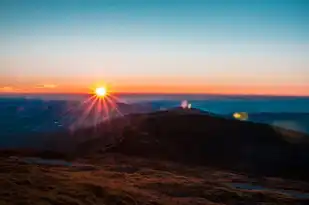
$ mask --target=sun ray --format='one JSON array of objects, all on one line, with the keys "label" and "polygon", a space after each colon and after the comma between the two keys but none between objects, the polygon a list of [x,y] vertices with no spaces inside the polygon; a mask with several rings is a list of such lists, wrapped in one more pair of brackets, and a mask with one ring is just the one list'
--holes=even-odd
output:
[{"label": "sun ray", "polygon": [[107,119],[109,119],[109,113],[108,106],[105,100],[103,100],[103,105],[105,114]]},{"label": "sun ray", "polygon": [[89,123],[96,125],[106,120],[111,119],[109,118],[113,116],[112,115],[111,111],[114,111],[116,115],[120,116],[124,116],[118,108],[117,103],[119,101],[117,97],[112,95],[108,91],[106,87],[104,86],[98,86],[100,87],[92,88],[91,96],[85,100],[80,104],[81,110],[76,114],[79,114],[79,118],[74,122],[72,124],[71,129],[73,130],[79,127],[81,127]]},{"label": "sun ray", "polygon": [[81,103],[76,106],[72,106],[65,111],[62,115],[63,115],[62,118],[64,120],[66,120],[69,116],[70,118],[70,114],[72,114],[74,112],[79,110],[79,108],[80,108],[90,101],[94,99],[97,96],[91,96],[89,97]]},{"label": "sun ray", "polygon": [[78,126],[82,124],[89,114],[91,110],[92,110],[94,105],[96,104],[97,100],[97,98],[94,98],[94,99],[89,106],[86,107],[86,111],[85,109],[82,114],[81,115],[81,116],[77,121],[76,125]]},{"label": "sun ray", "polygon": [[120,99],[117,97],[113,95],[108,95],[108,97],[113,98],[111,99],[117,102],[120,102]]},{"label": "sun ray", "polygon": [[123,115],[119,110],[117,107],[116,103],[108,98],[106,98],[107,102],[111,105],[112,108],[116,110],[116,111],[120,116],[124,116]]},{"label": "sun ray", "polygon": [[100,98],[99,99],[98,108],[98,112],[99,118],[98,116],[99,120],[99,123],[103,121],[104,119],[104,113],[101,111],[103,111],[102,106],[104,99]]}]

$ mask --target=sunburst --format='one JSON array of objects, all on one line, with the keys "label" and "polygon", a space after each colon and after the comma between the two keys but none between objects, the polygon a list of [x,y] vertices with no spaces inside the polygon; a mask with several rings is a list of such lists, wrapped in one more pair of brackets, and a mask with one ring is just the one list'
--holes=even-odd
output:
[{"label": "sunburst", "polygon": [[95,90],[95,95],[100,98],[102,98],[106,97],[108,93],[106,87],[97,87]]},{"label": "sunburst", "polygon": [[89,92],[90,96],[83,102],[82,102],[77,110],[81,111],[80,113],[71,127],[74,130],[79,127],[82,127],[86,125],[96,125],[104,121],[116,116],[121,116],[123,115],[118,107],[118,103],[119,99],[115,96],[114,96],[112,92],[107,85],[103,84],[98,84],[92,87],[91,87]]}]

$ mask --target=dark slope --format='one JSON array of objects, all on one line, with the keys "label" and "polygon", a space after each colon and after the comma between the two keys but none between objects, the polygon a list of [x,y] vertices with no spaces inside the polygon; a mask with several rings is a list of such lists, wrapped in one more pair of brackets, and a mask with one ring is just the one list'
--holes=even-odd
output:
[{"label": "dark slope", "polygon": [[309,172],[309,151],[308,136],[300,133],[262,124],[226,119],[196,109],[186,110],[177,108],[167,111],[163,111],[145,114],[130,114],[123,117],[116,118],[109,121],[90,128],[81,129],[74,132],[62,132],[41,136],[40,142],[37,141],[38,137],[34,137],[33,140],[41,149],[61,153],[65,153],[74,158],[85,157],[91,157],[103,152],[114,152],[134,156],[175,161],[187,164],[192,164],[214,166],[255,174],[288,177],[295,178],[308,179],[307,173]]},{"label": "dark slope", "polygon": [[[161,115],[186,115],[201,115],[209,117],[212,116],[217,116],[214,114],[196,109],[192,109],[189,111],[184,110],[180,108],[175,108],[168,111],[164,111],[149,113],[138,113],[125,115],[124,117],[116,117],[110,120],[92,127],[79,129],[75,131],[64,131],[53,133],[48,133],[36,135],[32,136],[29,140],[35,142],[37,148],[41,148],[55,151],[66,152],[75,152],[74,154],[81,156],[89,152],[95,151],[99,149],[105,149],[106,146],[113,145],[118,145],[121,140],[130,132],[134,129],[138,132],[137,137],[141,134],[145,134],[142,128],[143,124],[147,123],[147,119],[152,116]],[[175,123],[169,123],[171,127]]]},{"label": "dark slope", "polygon": [[[90,140],[86,140],[78,145],[74,153],[81,155],[95,153],[100,150],[108,144],[112,144],[119,143],[106,151],[131,155],[171,160],[184,163],[216,166],[255,174],[281,176],[297,178],[307,178],[307,174],[309,170],[309,151],[308,136],[296,132],[261,124],[224,119],[219,117],[211,116],[199,110],[191,110],[173,109],[175,110],[157,112],[148,114],[141,114],[129,115],[123,118],[114,119],[108,123],[103,124],[94,132],[92,129],[92,137],[95,132],[95,136]],[[74,137],[79,138],[84,136],[90,133],[90,129],[74,133]]]}]

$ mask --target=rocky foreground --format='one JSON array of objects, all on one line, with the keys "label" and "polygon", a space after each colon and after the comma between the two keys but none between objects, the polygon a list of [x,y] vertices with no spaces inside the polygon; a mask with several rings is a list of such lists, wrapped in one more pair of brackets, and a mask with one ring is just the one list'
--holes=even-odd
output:
[{"label": "rocky foreground", "polygon": [[[88,205],[120,204],[124,205],[149,204],[155,205],[164,204],[168,205],[179,204],[193,205],[198,204],[204,205],[209,204],[305,204],[309,199],[307,195],[301,193],[309,193],[309,183],[278,178],[271,178],[263,177],[257,178],[242,174],[217,169],[198,166],[186,166],[172,162],[153,160],[135,157],[129,157],[118,154],[103,154],[77,160],[73,163],[62,164],[58,163],[51,164],[37,163],[24,160],[28,158],[16,157],[1,157],[0,162],[0,204],[39,204]],[[243,190],[236,187],[231,183],[248,183],[264,186],[265,190]]]}]

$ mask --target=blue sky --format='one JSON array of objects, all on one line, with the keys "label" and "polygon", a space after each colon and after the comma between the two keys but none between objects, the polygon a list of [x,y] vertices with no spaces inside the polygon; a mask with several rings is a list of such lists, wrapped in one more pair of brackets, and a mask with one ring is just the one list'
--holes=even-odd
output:
[{"label": "blue sky", "polygon": [[101,79],[118,83],[124,79],[139,77],[153,83],[160,83],[163,77],[165,83],[175,82],[168,79],[179,79],[187,84],[201,83],[226,84],[266,84],[283,85],[288,84],[309,85],[309,1],[301,0],[282,1],[264,0],[248,0],[244,1],[220,0],[155,1],[151,0],[137,1],[111,1],[51,0],[32,1],[1,0],[0,5],[0,74],[3,78],[1,86],[10,86],[11,82],[50,83],[59,84],[60,79],[79,79],[85,76],[85,84]]}]

